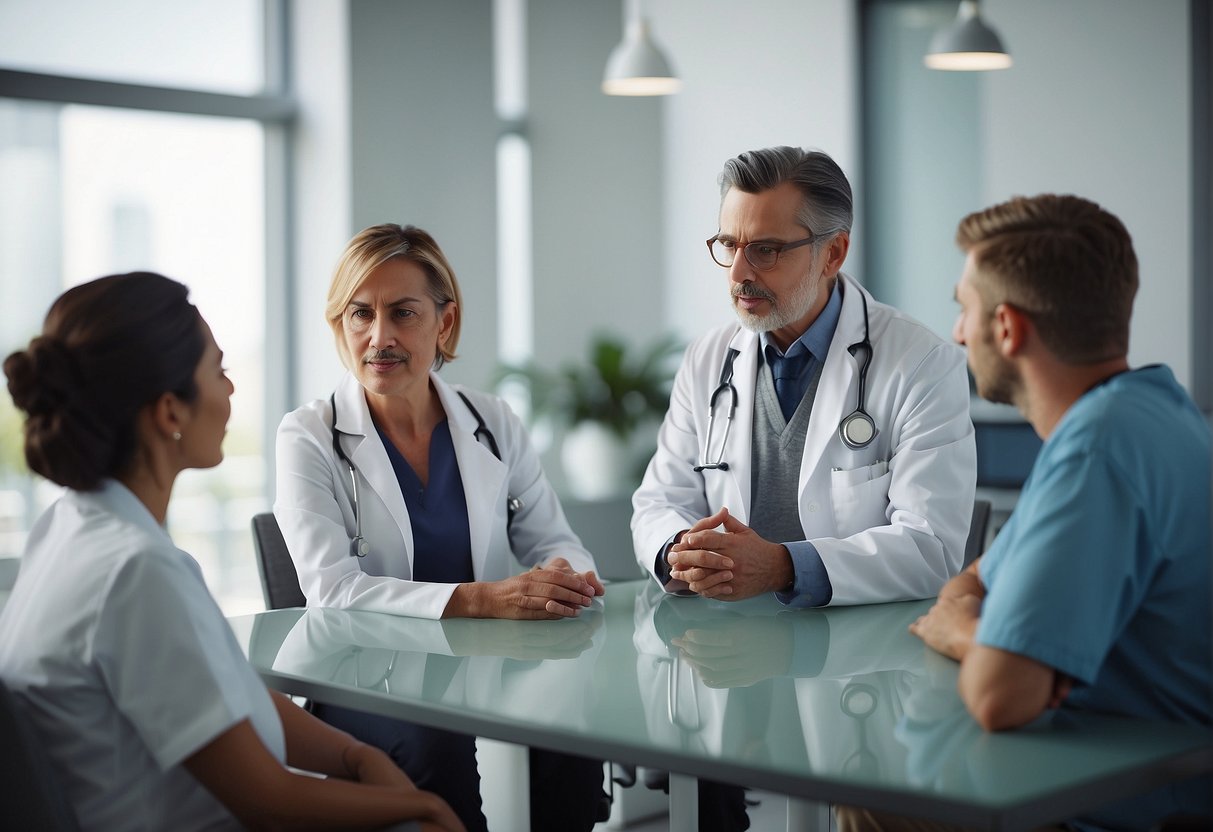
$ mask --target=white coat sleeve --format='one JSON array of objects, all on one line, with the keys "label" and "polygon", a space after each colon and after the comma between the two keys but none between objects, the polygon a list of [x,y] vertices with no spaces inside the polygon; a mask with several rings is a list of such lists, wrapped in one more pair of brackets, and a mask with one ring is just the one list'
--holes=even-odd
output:
[{"label": "white coat sleeve", "polygon": [[[647,468],[642,483],[633,496],[633,514],[631,526],[636,557],[641,568],[658,578],[654,571],[656,557],[670,538],[710,514],[702,473],[693,470],[700,452],[700,443],[691,402],[696,400],[694,367],[703,365],[703,359],[696,356],[705,348],[701,340],[688,348],[674,380],[669,407],[659,430],[657,449]],[[686,586],[679,581],[665,586],[672,590]],[[717,432],[722,433],[722,425],[716,425]]]},{"label": "white coat sleeve", "polygon": [[[934,597],[945,582],[960,571],[973,506],[976,474],[975,438],[969,412],[969,391],[963,351],[943,342],[927,352],[907,374],[893,414],[891,449],[886,473],[877,478],[858,484],[831,483],[831,500],[838,523],[848,503],[859,506],[883,505],[876,492],[887,489],[887,502],[882,517],[846,536],[812,538],[829,576],[832,589],[831,605],[875,603]],[[833,472],[834,477],[845,476],[849,472]]]},{"label": "white coat sleeve", "polygon": [[435,619],[440,618],[456,585],[413,581],[401,578],[366,574],[349,551],[354,526],[353,509],[341,477],[348,481],[348,470],[334,455],[328,421],[331,417],[326,403],[287,414],[278,429],[276,445],[276,497],[274,512],[299,575],[300,586],[310,606],[358,609]]}]

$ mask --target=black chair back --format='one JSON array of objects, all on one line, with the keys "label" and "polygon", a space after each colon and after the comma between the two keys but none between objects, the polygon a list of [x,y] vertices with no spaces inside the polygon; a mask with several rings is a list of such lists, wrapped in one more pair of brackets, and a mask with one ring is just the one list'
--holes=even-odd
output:
[{"label": "black chair back", "polygon": [[265,603],[269,610],[306,606],[306,599],[300,587],[297,573],[280,529],[273,514],[268,512],[255,515],[252,520],[253,537]]},{"label": "black chair back", "polygon": [[0,785],[0,815],[4,829],[49,830],[53,832],[77,832],[79,826],[54,769],[21,703],[4,684],[0,681]]},{"label": "black chair back", "polygon": [[989,500],[975,500],[969,533],[965,547],[963,566],[966,567],[984,552],[992,506]]}]

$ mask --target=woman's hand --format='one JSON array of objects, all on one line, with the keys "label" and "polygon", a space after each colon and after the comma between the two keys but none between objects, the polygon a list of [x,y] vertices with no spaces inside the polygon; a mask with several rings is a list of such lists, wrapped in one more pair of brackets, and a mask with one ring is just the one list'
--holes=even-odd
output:
[{"label": "woman's hand", "polygon": [[583,579],[593,588],[595,596],[602,596],[605,592],[604,586],[593,571],[588,571],[584,573],[579,573],[575,571],[570,563],[564,557],[557,557],[537,568],[556,569],[574,577]]},{"label": "woman's hand", "polygon": [[415,800],[421,801],[421,813],[418,818],[422,830],[429,832],[466,832],[465,827],[446,801],[436,794],[419,790],[404,771],[399,768],[386,753],[377,748],[357,741],[344,750],[342,758],[351,779],[363,784],[394,788],[408,793]]},{"label": "woman's hand", "polygon": [[420,826],[422,832],[466,832],[466,828],[451,807],[438,795],[430,793],[423,793],[432,798],[432,804],[426,817],[421,821]]},{"label": "woman's hand", "polygon": [[361,742],[355,742],[346,747],[342,754],[342,761],[348,773],[348,778],[357,782],[374,785],[415,789],[415,785],[403,770],[396,765],[387,754],[377,748]]},{"label": "woman's hand", "polygon": [[590,604],[593,598],[604,593],[604,588],[593,572],[576,573],[564,558],[557,558],[542,566],[537,566],[526,572],[500,581],[468,583],[457,585],[444,612],[444,617],[502,618],[512,619],[541,619],[548,620],[573,617]]}]

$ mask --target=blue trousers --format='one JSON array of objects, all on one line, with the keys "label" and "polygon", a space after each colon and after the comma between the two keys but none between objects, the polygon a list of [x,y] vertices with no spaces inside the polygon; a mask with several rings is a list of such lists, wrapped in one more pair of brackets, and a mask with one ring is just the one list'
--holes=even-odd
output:
[{"label": "blue trousers", "polygon": [[[482,810],[474,737],[348,709],[314,703],[312,709],[318,718],[387,753],[420,789],[434,792],[446,800],[470,832],[487,832],[487,823]],[[577,756],[531,748],[529,754],[531,831],[536,832],[570,832],[593,829],[603,807],[603,762]]]}]

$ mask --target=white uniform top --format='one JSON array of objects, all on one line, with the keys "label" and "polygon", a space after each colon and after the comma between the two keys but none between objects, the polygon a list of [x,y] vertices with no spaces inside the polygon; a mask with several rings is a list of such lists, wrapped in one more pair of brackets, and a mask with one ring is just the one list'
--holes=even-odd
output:
[{"label": "white uniform top", "polygon": [[[805,440],[798,487],[799,517],[805,538],[815,546],[832,584],[832,605],[861,604],[932,597],[961,567],[975,493],[976,457],[964,353],[901,312],[878,302],[852,279],[840,275],[844,290],[841,313],[821,375]],[[688,347],[674,383],[669,409],[659,432],[658,448],[633,499],[632,531],[637,558],[643,569],[653,571],[657,555],[671,536],[723,507],[745,524],[760,496],[751,493],[753,415],[760,337],[733,324],[708,333]],[[856,408],[860,362],[847,348],[865,337],[863,294],[866,298],[873,354],[866,378],[865,407],[880,432],[865,449],[850,450],[838,435],[839,422]],[[732,380],[738,397],[733,426],[722,449],[729,395],[718,396],[709,461],[724,460],[729,469],[694,471],[708,435],[709,401],[720,380],[722,362],[728,348],[738,349]]]},{"label": "white uniform top", "polygon": [[[276,436],[277,498],[273,509],[298,573],[300,585],[309,606],[358,609],[432,619],[440,618],[457,584],[412,581],[414,543],[409,516],[397,477],[370,415],[362,385],[348,372],[336,387],[337,428],[344,452],[357,470],[362,536],[371,549],[364,558],[348,554],[356,525],[349,466],[333,451],[333,413],[328,399],[317,400],[284,416]],[[596,569],[593,558],[571,530],[523,425],[501,398],[445,383],[435,372],[429,375],[446,413],[467,505],[474,580],[491,582],[509,577],[516,559],[528,568],[563,556],[579,573]],[[495,457],[473,414],[459,397],[460,390],[471,400],[497,443],[502,459]],[[507,522],[507,498],[521,499],[522,505],[512,521]]]},{"label": "white uniform top", "polygon": [[248,663],[229,626],[208,591],[197,563],[176,546],[142,503],[121,484],[108,480],[98,492],[69,492],[48,509],[33,527],[15,587],[0,617],[0,676],[23,704],[47,750],[83,828],[113,830],[241,828],[235,818],[182,766],[183,761],[240,721],[248,719],[272,755],[284,761],[285,744],[281,723],[265,686]]}]

